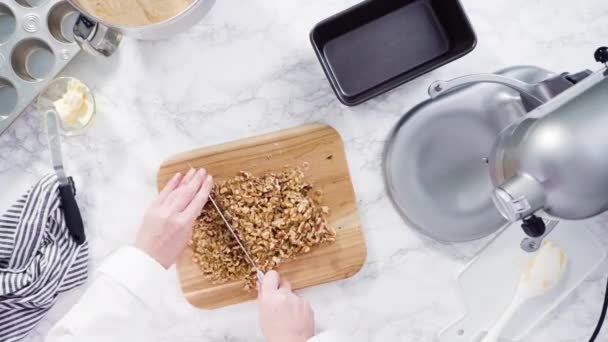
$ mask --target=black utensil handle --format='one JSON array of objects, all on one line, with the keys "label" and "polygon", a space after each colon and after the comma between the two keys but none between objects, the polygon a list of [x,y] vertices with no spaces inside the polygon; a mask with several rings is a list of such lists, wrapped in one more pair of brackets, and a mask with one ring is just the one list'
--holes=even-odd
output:
[{"label": "black utensil handle", "polygon": [[59,185],[59,190],[64,214],[64,218],[68,229],[71,235],[78,245],[80,245],[85,242],[86,238],[84,230],[84,226],[80,211],[77,203],[75,197],[72,185],[71,184]]}]

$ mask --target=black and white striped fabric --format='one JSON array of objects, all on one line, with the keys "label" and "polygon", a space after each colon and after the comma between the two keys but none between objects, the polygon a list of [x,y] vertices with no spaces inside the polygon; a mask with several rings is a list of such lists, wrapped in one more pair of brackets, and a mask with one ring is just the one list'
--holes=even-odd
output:
[{"label": "black and white striped fabric", "polygon": [[55,175],[49,175],[42,179],[16,202],[0,220],[0,342],[18,341],[24,338],[44,316],[55,302],[58,294],[70,290],[86,281],[88,266],[88,242],[78,246],[70,236],[64,220],[58,188],[58,183]]}]

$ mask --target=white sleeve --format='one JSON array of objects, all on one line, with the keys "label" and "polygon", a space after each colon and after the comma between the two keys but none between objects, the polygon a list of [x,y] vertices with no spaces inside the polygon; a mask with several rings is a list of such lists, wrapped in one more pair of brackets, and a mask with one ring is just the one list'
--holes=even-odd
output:
[{"label": "white sleeve", "polygon": [[123,247],[107,258],[95,273],[92,282],[79,301],[51,330],[44,342],[72,342],[81,341],[94,342],[109,341],[122,342],[139,340],[143,331],[155,326],[154,322],[160,319],[161,313],[155,310],[161,307],[158,294],[169,280],[168,271],[145,253],[134,247]]},{"label": "white sleeve", "polygon": [[347,342],[351,340],[347,338],[347,337],[336,331],[327,331],[319,334],[308,340],[307,342]]}]

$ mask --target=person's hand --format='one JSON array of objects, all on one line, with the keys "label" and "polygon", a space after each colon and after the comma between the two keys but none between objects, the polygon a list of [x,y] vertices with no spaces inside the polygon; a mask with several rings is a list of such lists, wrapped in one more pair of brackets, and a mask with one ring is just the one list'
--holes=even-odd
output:
[{"label": "person's hand", "polygon": [[259,312],[260,327],[264,336],[268,342],[305,342],[314,336],[314,314],[310,305],[306,300],[296,295],[292,292],[290,283],[286,279],[281,279],[279,274],[275,271],[268,271],[265,276],[262,284],[258,284],[259,288],[258,292]]},{"label": "person's hand", "polygon": [[195,220],[200,214],[203,207],[207,201],[213,186],[213,178],[203,169],[190,169],[183,178],[179,172],[171,179],[145,212],[143,223],[137,235],[135,246],[143,251],[160,263],[163,267],[168,268],[174,264],[191,237],[192,233],[192,226]]}]

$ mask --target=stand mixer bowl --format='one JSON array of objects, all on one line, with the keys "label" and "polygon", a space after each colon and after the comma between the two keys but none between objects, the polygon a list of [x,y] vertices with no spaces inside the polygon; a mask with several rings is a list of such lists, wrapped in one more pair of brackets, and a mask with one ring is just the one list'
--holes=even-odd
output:
[{"label": "stand mixer bowl", "polygon": [[192,3],[180,13],[173,17],[160,22],[142,26],[128,26],[118,25],[114,23],[108,22],[87,11],[79,4],[78,0],[68,0],[70,4],[83,14],[79,19],[74,29],[75,37],[83,49],[91,54],[109,56],[116,50],[123,36],[144,40],[156,40],[168,38],[177,34],[193,26],[209,13],[216,0],[192,0]]},{"label": "stand mixer bowl", "polygon": [[71,4],[81,12],[98,23],[119,32],[123,35],[138,39],[149,40],[154,40],[168,38],[191,27],[202,19],[211,9],[216,0],[193,0],[191,4],[180,13],[174,17],[161,22],[156,23],[144,26],[136,26],[132,27],[117,25],[114,23],[107,22],[95,16],[95,14],[88,12],[81,6],[77,0],[68,0]]}]

